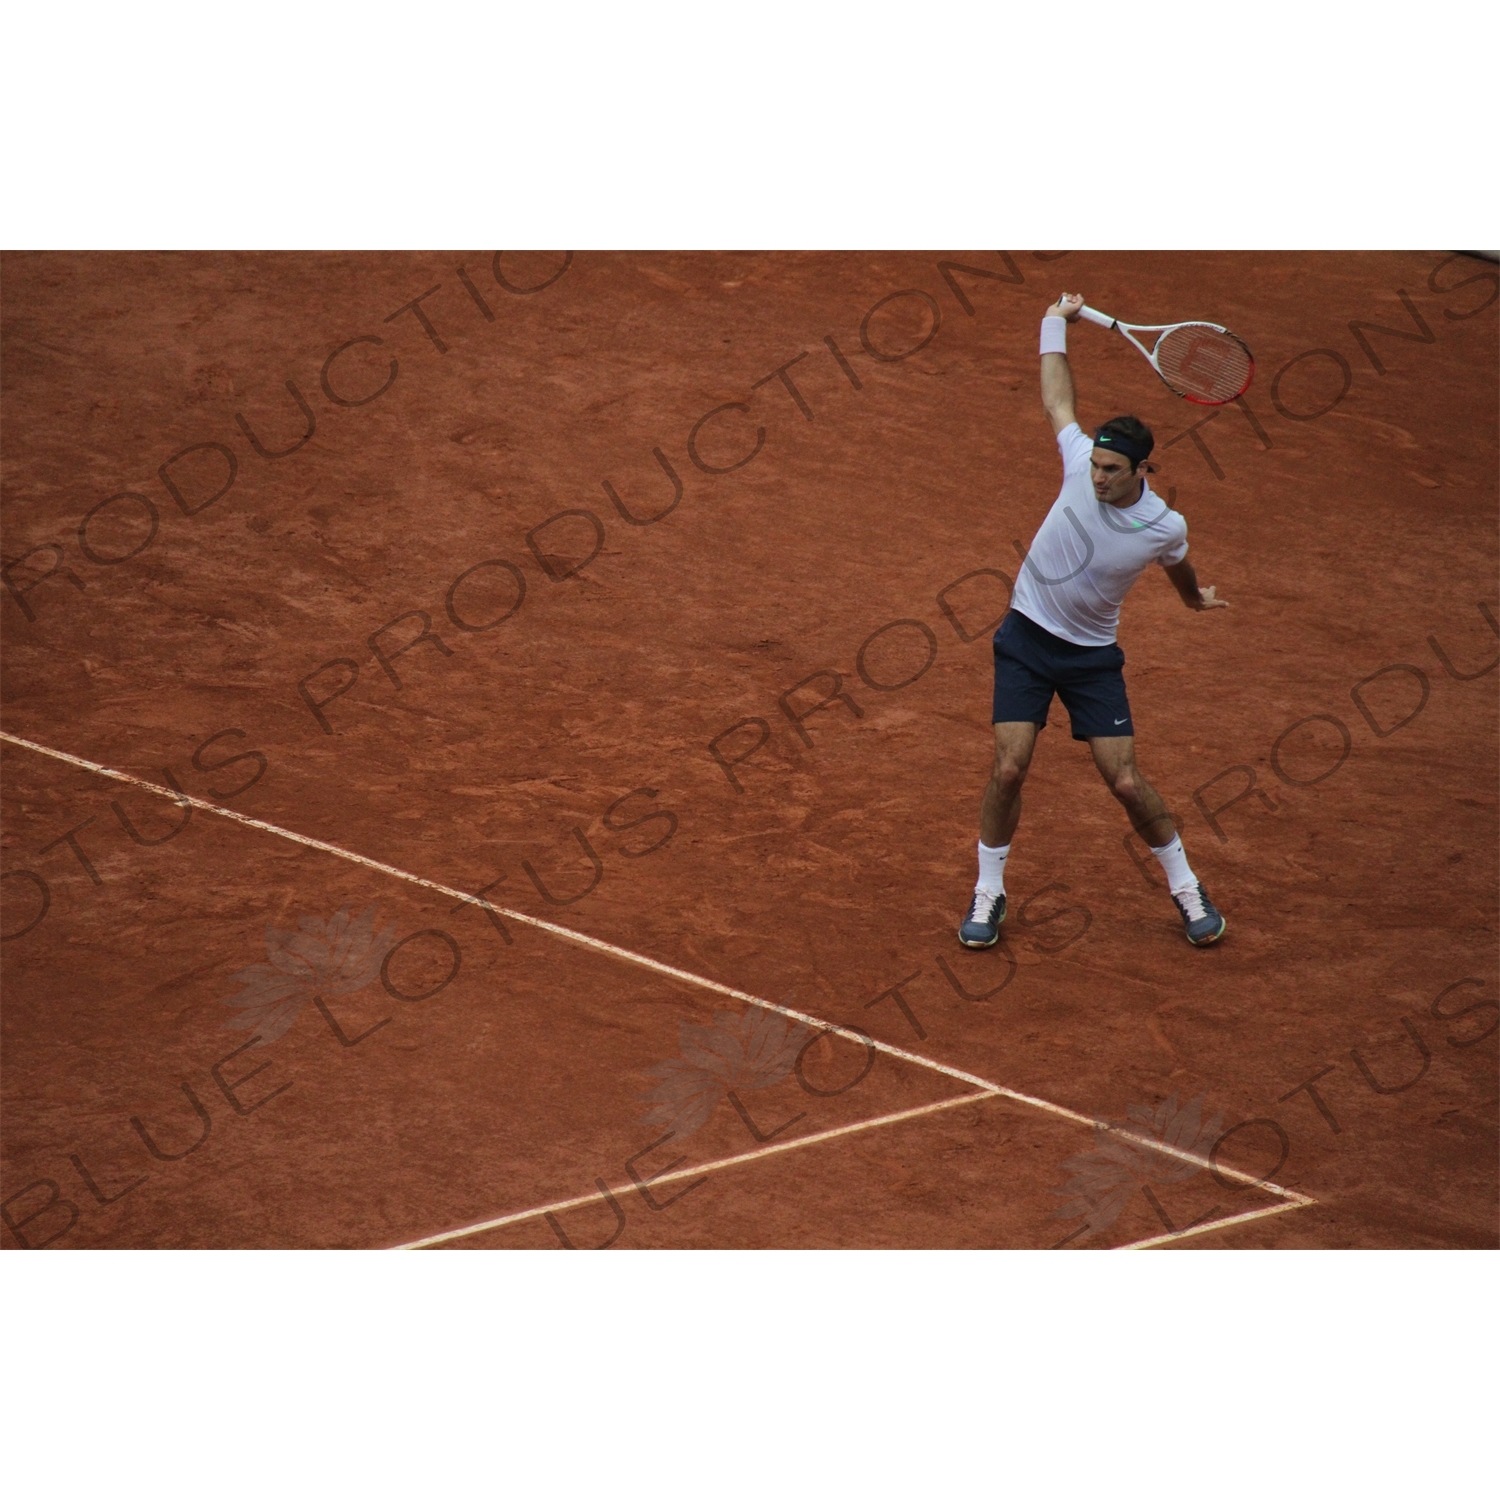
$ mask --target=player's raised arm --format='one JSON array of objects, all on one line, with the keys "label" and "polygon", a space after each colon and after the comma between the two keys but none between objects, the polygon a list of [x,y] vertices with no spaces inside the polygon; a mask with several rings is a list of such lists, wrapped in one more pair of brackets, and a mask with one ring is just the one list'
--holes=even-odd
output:
[{"label": "player's raised arm", "polygon": [[1081,294],[1064,294],[1057,302],[1048,308],[1042,324],[1041,339],[1041,391],[1043,406],[1051,422],[1055,434],[1076,421],[1074,388],[1066,353],[1066,323],[1075,321],[1085,301]]}]

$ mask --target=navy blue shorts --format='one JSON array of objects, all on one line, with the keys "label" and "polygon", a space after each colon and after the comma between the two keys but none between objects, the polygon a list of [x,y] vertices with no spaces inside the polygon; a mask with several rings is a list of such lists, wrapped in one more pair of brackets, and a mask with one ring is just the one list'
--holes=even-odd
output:
[{"label": "navy blue shorts", "polygon": [[1096,737],[1133,736],[1134,732],[1123,676],[1124,654],[1119,645],[1080,646],[1061,639],[1014,609],[1006,615],[993,639],[995,678],[992,722],[1032,722],[1044,728],[1055,692],[1069,712],[1074,740]]}]

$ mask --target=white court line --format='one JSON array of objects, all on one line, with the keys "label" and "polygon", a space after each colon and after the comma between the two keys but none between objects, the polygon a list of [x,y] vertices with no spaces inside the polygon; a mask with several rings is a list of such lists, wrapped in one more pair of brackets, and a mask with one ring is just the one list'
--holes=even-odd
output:
[{"label": "white court line", "polygon": [[[841,1136],[906,1120],[997,1096],[996,1092],[987,1090],[950,1099],[794,1139],[735,1156],[661,1174],[648,1180],[649,1187],[719,1170]],[[485,1231],[584,1205],[600,1198],[597,1190],[589,1194],[498,1217],[390,1248],[398,1250],[415,1250],[466,1237]],[[610,1188],[613,1193],[629,1194],[635,1183]]]},{"label": "white court line", "polygon": [[[1002,1096],[998,1090],[985,1090],[824,1131],[735,1156],[661,1174],[648,1180],[649,1187],[708,1173],[834,1138],[904,1121],[966,1104]],[[391,1247],[395,1250],[418,1250],[589,1204],[601,1197],[597,1190],[592,1193],[501,1216]],[[1312,1205],[1317,1201],[1299,1194],[1288,1195],[1299,1199],[1117,1247],[1123,1250],[1146,1249],[1235,1224]],[[613,1186],[610,1192],[627,1195],[635,1183]]]},{"label": "white court line", "polygon": [[457,899],[573,943],[718,994],[777,1013],[811,1027],[857,1040],[860,1044],[975,1086],[987,1096],[1000,1096],[1092,1128],[1099,1128],[1148,1148],[1183,1160],[1305,1206],[1303,1195],[1153,1139],[1040,1098],[1005,1087],[968,1072],[875,1039],[863,1033],[775,1003],[571,929],[522,912],[496,906],[478,897],[337,846],[43,745],[0,730],[0,740],[182,804],[190,806]]},{"label": "white court line", "polygon": [[1134,1250],[1150,1248],[1207,1233],[1232,1225],[1316,1205],[1318,1201],[1306,1195],[1287,1193],[1298,1200],[1286,1202],[1222,1219],[1212,1220],[1181,1230],[1115,1247],[1121,1250]]},{"label": "white court line", "polygon": [[[841,1034],[885,1053],[944,1074],[987,1091],[1002,1092],[1018,1100],[1055,1110],[1061,1108],[1002,1088],[972,1074],[876,1040],[850,1028],[835,1025],[571,929],[522,912],[497,906],[475,896],[331,844],[101,765],[0,731],[0,740],[128,784],[182,805],[188,805],[263,831],[491,911],[497,915],[706,990],[766,1009],[819,1029]],[[1090,1118],[1066,1112],[1073,1118],[1091,1123]]]}]

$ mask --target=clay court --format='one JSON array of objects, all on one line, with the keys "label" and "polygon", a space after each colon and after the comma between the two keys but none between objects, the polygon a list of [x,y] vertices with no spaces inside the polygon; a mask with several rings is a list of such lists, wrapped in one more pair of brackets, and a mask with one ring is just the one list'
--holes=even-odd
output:
[{"label": "clay court", "polygon": [[[1448,252],[1301,254],[1036,252],[619,254],[7,254],[3,260],[4,744],[3,1191],[6,1247],[1493,1248],[1497,1242],[1497,359],[1495,266]],[[1209,409],[1175,398],[1124,340],[1096,327],[1070,335],[1082,422],[1134,411],[1157,433],[1155,488],[1188,518],[1192,562],[1232,607],[1195,615],[1148,569],[1120,621],[1142,768],[1165,796],[1229,931],[1214,948],[1190,948],[1155,866],[1054,707],[1006,874],[1011,913],[995,950],[958,946],[990,747],[990,646],[1025,547],[1058,491],[1059,459],[1037,395],[1037,319],[1062,289],[1137,322],[1212,318],[1247,341],[1258,372],[1243,402]]]}]

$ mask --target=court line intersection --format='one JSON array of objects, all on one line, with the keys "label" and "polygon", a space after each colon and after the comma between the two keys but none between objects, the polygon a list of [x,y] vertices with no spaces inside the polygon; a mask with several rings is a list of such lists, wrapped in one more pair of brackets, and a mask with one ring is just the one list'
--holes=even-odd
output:
[{"label": "court line intersection", "polygon": [[[973,1086],[978,1092],[830,1130],[655,1177],[653,1185],[726,1168],[867,1129],[876,1128],[963,1104],[1001,1097],[1199,1166],[1284,1200],[1277,1204],[1118,1247],[1143,1250],[1224,1227],[1317,1204],[1314,1198],[1049,1101],[987,1080],[977,1075],[868,1036],[863,1033],[762,998],[542,918],[492,904],[479,897],[323,841],[0,730],[1,741],[137,788],[150,794],[201,810],[482,908],[523,925],[695,987],[779,1014],[820,1031],[858,1041],[862,1045]],[[501,1216],[389,1248],[422,1248],[588,1203],[598,1194],[591,1194]]]}]

